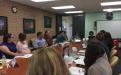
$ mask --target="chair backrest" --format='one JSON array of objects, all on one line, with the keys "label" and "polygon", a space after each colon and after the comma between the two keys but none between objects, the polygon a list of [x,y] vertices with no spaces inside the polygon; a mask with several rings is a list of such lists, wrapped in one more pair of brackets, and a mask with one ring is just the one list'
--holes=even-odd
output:
[{"label": "chair backrest", "polygon": [[63,55],[63,47],[61,46],[56,45],[51,47],[54,49],[62,55]]},{"label": "chair backrest", "polygon": [[117,63],[118,63],[119,59],[117,56],[113,56],[110,61],[110,64],[113,70],[113,66],[114,68]]}]

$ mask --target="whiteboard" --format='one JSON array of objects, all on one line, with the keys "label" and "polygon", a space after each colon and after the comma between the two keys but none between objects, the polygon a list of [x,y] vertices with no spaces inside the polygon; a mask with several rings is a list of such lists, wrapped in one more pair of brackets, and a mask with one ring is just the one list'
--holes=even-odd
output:
[{"label": "whiteboard", "polygon": [[121,38],[121,20],[115,20],[113,21],[97,21],[97,26],[96,24],[97,28],[97,32],[101,31],[99,30],[104,30],[111,33],[112,38]]}]

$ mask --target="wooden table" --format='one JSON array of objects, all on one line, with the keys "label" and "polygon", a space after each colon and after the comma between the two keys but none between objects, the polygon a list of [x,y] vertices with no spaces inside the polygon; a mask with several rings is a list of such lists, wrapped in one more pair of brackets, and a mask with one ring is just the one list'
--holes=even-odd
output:
[{"label": "wooden table", "polygon": [[0,71],[1,71],[0,75],[26,75],[27,70],[30,60],[31,59],[20,58],[15,59],[17,60],[17,65],[13,68],[14,67],[9,68],[5,68],[1,70]]},{"label": "wooden table", "polygon": [[[26,75],[28,66],[29,66],[30,58],[29,59],[25,58],[18,58],[16,59],[17,61],[18,66],[17,66],[13,68],[4,69],[0,70],[1,73],[2,71],[3,74],[0,73],[0,75],[22,75]],[[76,47],[79,49],[77,50],[83,49],[81,43],[72,43],[68,46],[71,47],[69,48]],[[61,54],[63,54],[63,47],[57,47],[54,49],[58,49]],[[80,66],[80,65],[79,64],[79,66]]]}]

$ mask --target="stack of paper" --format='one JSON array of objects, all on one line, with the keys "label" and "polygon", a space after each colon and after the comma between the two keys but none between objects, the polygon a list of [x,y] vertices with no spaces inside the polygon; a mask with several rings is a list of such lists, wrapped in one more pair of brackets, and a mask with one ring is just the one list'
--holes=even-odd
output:
[{"label": "stack of paper", "polygon": [[82,69],[83,68],[75,67],[70,67],[69,70],[71,74],[72,75],[84,75],[84,73]]},{"label": "stack of paper", "polygon": [[84,62],[84,56],[81,56],[77,59],[73,61],[77,64],[85,65]]},{"label": "stack of paper", "polygon": [[33,54],[26,54],[22,56],[17,56],[14,58],[28,58],[32,57]]}]

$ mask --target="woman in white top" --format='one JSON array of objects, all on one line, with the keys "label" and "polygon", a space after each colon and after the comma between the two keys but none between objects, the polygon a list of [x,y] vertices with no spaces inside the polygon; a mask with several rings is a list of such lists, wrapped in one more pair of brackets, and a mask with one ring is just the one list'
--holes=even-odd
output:
[{"label": "woman in white top", "polygon": [[31,53],[30,48],[29,50],[28,45],[26,41],[26,35],[24,33],[20,33],[19,36],[19,41],[17,43],[17,48],[18,52],[25,54]]},{"label": "woman in white top", "polygon": [[101,45],[101,43],[97,40],[92,40],[88,43],[87,48],[85,54],[85,61],[84,59],[85,65],[85,72],[86,70],[85,75],[112,75],[112,70],[108,60],[104,57],[105,52]]}]

